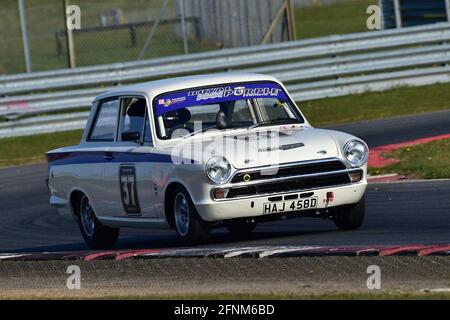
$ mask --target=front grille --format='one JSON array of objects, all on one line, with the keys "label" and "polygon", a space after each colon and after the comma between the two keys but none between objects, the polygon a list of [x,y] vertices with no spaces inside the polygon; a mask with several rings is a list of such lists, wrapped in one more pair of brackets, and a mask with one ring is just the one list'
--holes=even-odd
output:
[{"label": "front grille", "polygon": [[262,194],[279,193],[312,189],[343,185],[351,183],[348,173],[344,172],[345,173],[332,173],[320,176],[299,178],[294,180],[262,183],[256,185],[237,187],[232,187],[227,194],[227,198],[234,198],[258,195]]},{"label": "front grille", "polygon": [[265,175],[261,170],[257,170],[237,173],[230,182],[235,183],[251,181],[255,181],[267,179],[288,177],[298,175],[302,175],[322,173],[343,170],[347,169],[341,161],[337,160],[331,160],[327,161],[312,163],[307,163],[293,166],[281,167],[277,171],[271,172],[270,169],[265,169],[268,171]]}]

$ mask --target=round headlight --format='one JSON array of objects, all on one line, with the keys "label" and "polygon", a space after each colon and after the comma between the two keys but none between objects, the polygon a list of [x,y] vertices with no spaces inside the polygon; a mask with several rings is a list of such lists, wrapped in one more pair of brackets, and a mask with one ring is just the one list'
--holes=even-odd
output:
[{"label": "round headlight", "polygon": [[210,158],[206,164],[205,170],[207,175],[210,180],[217,184],[223,183],[225,181],[230,177],[231,171],[231,166],[229,162],[225,158],[217,156]]},{"label": "round headlight", "polygon": [[356,140],[350,140],[345,144],[343,149],[344,151],[344,155],[346,159],[351,165],[356,166],[360,166],[366,163],[366,162],[368,158],[368,149],[366,145],[360,141]]}]

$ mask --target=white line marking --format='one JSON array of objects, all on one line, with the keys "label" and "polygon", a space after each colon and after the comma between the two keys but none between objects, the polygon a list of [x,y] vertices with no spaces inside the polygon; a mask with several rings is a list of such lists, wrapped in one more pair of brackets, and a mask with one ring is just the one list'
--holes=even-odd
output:
[{"label": "white line marking", "polygon": [[0,260],[4,260],[14,258],[23,257],[28,255],[30,254],[1,254],[0,256]]},{"label": "white line marking", "polygon": [[[417,183],[423,183],[442,182],[450,182],[450,179],[422,179],[424,180],[416,179],[412,180],[404,179],[402,180],[401,180],[389,182],[389,184],[394,184]],[[372,185],[379,184],[387,184],[384,182],[371,182]]]},{"label": "white line marking", "polygon": [[434,289],[424,289],[420,291],[426,292],[430,292],[443,293],[450,292],[450,288],[438,288]]},{"label": "white line marking", "polygon": [[292,252],[300,251],[311,250],[320,249],[324,247],[316,246],[303,246],[301,247],[292,247],[278,248],[264,251],[259,254],[259,258],[262,258],[271,256],[276,254]]},{"label": "white line marking", "polygon": [[268,247],[251,247],[245,248],[238,248],[222,250],[223,253],[224,251],[224,258],[230,258],[235,257],[248,253],[257,253],[268,249]]},{"label": "white line marking", "polygon": [[398,176],[400,174],[394,173],[390,173],[392,174],[375,175],[368,175],[368,177],[366,178],[371,179],[386,178]]}]

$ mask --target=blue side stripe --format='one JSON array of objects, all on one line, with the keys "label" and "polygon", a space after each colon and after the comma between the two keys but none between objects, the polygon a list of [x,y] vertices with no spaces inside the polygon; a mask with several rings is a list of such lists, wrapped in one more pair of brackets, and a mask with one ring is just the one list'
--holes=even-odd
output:
[{"label": "blue side stripe", "polygon": [[[144,162],[173,163],[171,155],[152,153],[117,152],[89,151],[82,151],[78,152],[74,152],[50,154],[47,155],[49,165],[54,166],[62,165],[81,164],[109,163]],[[109,160],[105,159],[105,155],[111,155],[114,157]],[[190,162],[192,161],[188,160],[186,161]]]}]

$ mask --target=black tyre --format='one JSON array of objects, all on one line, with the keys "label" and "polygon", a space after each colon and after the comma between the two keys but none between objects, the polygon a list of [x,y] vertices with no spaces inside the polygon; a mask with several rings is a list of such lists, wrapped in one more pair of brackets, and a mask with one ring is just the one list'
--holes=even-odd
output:
[{"label": "black tyre", "polygon": [[230,220],[228,221],[224,221],[224,224],[227,229],[235,236],[240,237],[245,237],[249,236],[256,226],[256,222],[252,221],[244,220]]},{"label": "black tyre", "polygon": [[90,248],[106,248],[113,247],[117,241],[119,234],[120,229],[116,228],[112,228],[102,225],[96,218],[94,210],[91,205],[88,199],[84,194],[79,201],[78,222],[81,234],[83,238]]},{"label": "black tyre", "polygon": [[334,209],[333,220],[336,226],[341,230],[353,230],[357,229],[361,227],[364,221],[365,213],[365,196],[359,202],[355,204],[338,207]]},{"label": "black tyre", "polygon": [[201,218],[197,212],[188,192],[182,187],[177,187],[174,191],[172,200],[173,206],[172,208],[175,228],[178,236],[186,242],[192,244],[197,244],[206,242],[209,238],[210,232],[211,231],[210,224],[203,220]]}]

